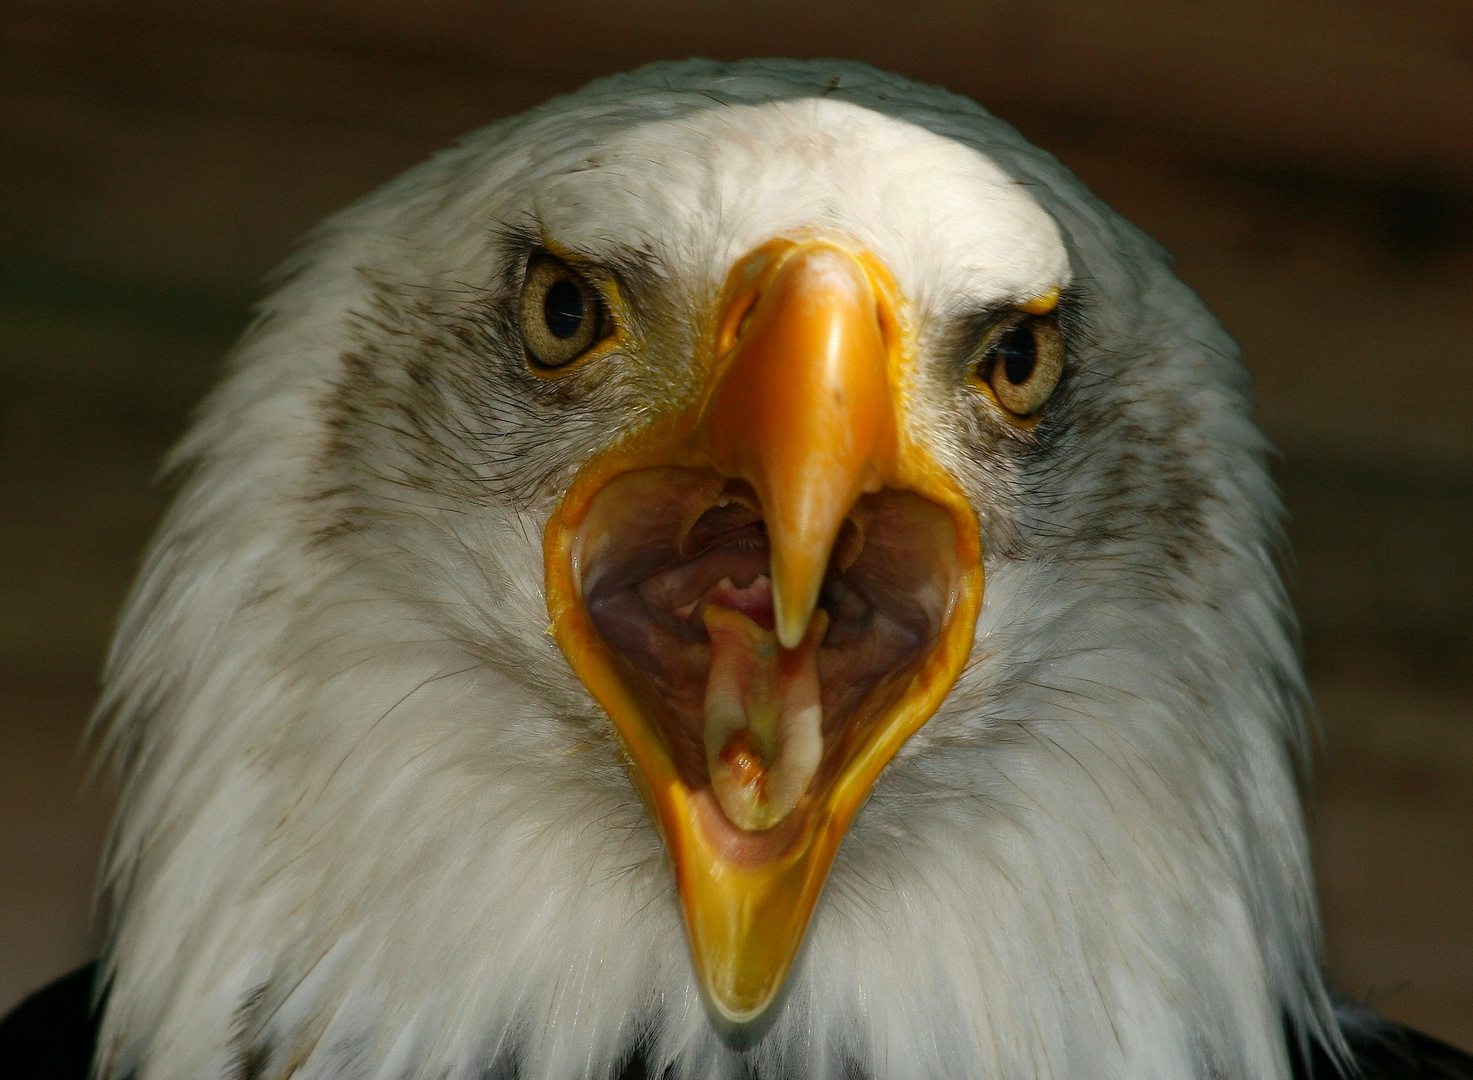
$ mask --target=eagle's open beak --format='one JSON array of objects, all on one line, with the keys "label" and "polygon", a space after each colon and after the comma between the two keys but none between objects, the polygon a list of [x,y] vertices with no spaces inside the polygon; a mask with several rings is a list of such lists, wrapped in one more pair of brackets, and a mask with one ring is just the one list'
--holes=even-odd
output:
[{"label": "eagle's open beak", "polygon": [[753,1021],[773,1002],[790,968],[842,837],[883,767],[940,704],[968,657],[983,589],[977,518],[952,478],[913,437],[907,422],[907,362],[893,282],[875,259],[821,240],[778,240],[759,248],[733,268],[721,303],[703,393],[585,466],[546,528],[545,551],[549,609],[557,638],[572,667],[611,716],[674,863],[693,956],[713,1009],[733,1024]]}]

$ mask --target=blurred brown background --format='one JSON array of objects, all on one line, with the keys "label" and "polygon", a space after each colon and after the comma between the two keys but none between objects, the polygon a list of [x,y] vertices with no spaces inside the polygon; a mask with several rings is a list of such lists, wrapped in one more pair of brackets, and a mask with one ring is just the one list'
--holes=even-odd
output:
[{"label": "blurred brown background", "polygon": [[0,0],[0,774],[0,1007],[92,955],[88,891],[109,805],[104,794],[75,795],[85,775],[76,752],[114,613],[165,499],[150,476],[242,324],[261,278],[314,222],[464,132],[606,73],[663,57],[780,55],[856,57],[973,96],[1061,158],[1109,201],[1159,239],[1245,347],[1265,428],[1276,441],[1299,561],[1294,583],[1329,750],[1318,770],[1313,815],[1331,965],[1344,988],[1396,1017],[1473,1048],[1473,344],[1473,15],[1466,2],[1159,0],[1131,3],[904,0],[808,4],[371,2],[215,3],[208,0]]}]

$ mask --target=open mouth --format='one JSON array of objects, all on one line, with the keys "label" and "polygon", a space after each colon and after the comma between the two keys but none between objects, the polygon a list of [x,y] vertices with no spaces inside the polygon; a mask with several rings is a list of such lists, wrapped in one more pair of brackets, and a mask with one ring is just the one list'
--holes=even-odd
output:
[{"label": "open mouth", "polygon": [[967,660],[983,591],[977,515],[947,470],[913,437],[906,421],[906,360],[893,281],[875,260],[826,241],[779,239],[734,264],[719,311],[701,395],[652,414],[650,424],[593,458],[575,478],[545,529],[544,546],[550,626],[573,671],[607,712],[628,757],[629,775],[650,809],[674,868],[694,963],[714,1013],[725,1023],[749,1024],[774,1002],[798,950],[842,838],[888,761],[938,707]]},{"label": "open mouth", "polygon": [[677,775],[690,791],[712,790],[730,827],[750,832],[776,828],[829,786],[895,703],[936,644],[957,590],[959,571],[952,520],[947,511],[915,493],[891,489],[859,498],[839,530],[806,631],[796,649],[783,649],[775,634],[770,552],[763,510],[751,485],[702,469],[664,467],[626,473],[605,486],[593,500],[583,527],[583,597],[591,621],[610,648],[620,675],[660,734]]}]

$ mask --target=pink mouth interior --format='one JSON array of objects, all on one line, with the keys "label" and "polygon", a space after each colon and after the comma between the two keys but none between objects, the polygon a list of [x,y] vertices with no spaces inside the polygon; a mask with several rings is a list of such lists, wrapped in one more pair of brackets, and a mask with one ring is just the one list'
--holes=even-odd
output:
[{"label": "pink mouth interior", "polygon": [[729,577],[724,577],[701,596],[678,609],[675,614],[678,618],[688,619],[709,605],[715,605],[740,612],[765,630],[770,631],[774,629],[774,612],[771,580],[762,572],[745,585],[738,585]]},{"label": "pink mouth interior", "polygon": [[[736,611],[756,625],[744,645],[722,645],[751,652],[733,657],[761,675],[759,656],[774,624],[767,535],[760,508],[751,488],[700,469],[656,468],[619,476],[596,496],[580,532],[584,600],[591,619],[617,659],[623,679],[645,705],[687,787],[695,791],[712,784],[704,740],[712,666],[712,635],[708,630],[709,607]],[[860,498],[836,540],[818,603],[828,626],[810,624],[810,637],[821,632],[816,665],[823,749],[813,786],[823,785],[840,767],[864,727],[884,714],[936,644],[956,590],[955,532],[946,510],[913,492],[887,490]],[[793,659],[785,649],[775,664]]]}]

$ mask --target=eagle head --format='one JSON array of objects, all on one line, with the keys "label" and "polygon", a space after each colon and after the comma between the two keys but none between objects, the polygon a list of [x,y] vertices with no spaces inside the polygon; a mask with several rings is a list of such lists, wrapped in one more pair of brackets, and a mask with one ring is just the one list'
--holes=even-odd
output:
[{"label": "eagle head", "polygon": [[326,223],[284,271],[171,463],[181,490],[148,556],[111,654],[103,712],[125,786],[104,875],[111,916],[100,1076],[160,1080],[224,1077],[609,1077],[636,1067],[651,1076],[1287,1078],[1282,1024],[1323,1038],[1330,1029],[1294,766],[1303,688],[1275,558],[1278,509],[1234,346],[1153,244],[1098,203],[1056,162],[970,102],[853,64],[685,62],[609,79],[472,135]]}]

